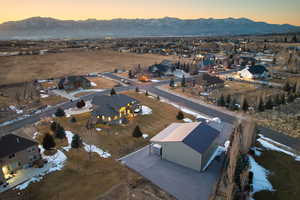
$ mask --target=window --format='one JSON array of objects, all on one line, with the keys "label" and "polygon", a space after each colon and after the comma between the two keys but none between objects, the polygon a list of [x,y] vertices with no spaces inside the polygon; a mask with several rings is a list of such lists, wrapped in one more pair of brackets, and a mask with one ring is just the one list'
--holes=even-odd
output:
[{"label": "window", "polygon": [[14,156],[15,158],[15,154],[11,154],[10,156],[9,154],[9,159],[13,158]]}]

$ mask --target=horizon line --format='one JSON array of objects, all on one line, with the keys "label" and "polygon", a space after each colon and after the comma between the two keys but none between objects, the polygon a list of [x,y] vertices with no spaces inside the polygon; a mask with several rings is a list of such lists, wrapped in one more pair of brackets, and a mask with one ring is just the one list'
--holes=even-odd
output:
[{"label": "horizon line", "polygon": [[32,17],[21,18],[23,19],[5,21],[1,23],[0,24],[4,24],[5,23],[22,21],[34,18],[44,18],[53,19],[61,21],[85,21],[92,20],[103,21],[122,20],[142,20],[161,19],[168,18],[182,20],[198,20],[205,19],[207,20],[212,19],[216,20],[233,19],[246,19],[255,22],[262,22],[270,24],[279,25],[286,25],[299,26],[297,25],[287,23],[281,24],[272,23],[265,21],[257,21],[250,18],[244,17],[234,17],[216,18],[212,17],[206,18],[200,17],[202,18],[184,18],[165,16],[160,17],[142,18],[129,18],[131,17],[125,18],[111,18],[107,19],[101,18],[94,18],[76,19],[63,19],[58,17],[40,16],[30,16]]}]

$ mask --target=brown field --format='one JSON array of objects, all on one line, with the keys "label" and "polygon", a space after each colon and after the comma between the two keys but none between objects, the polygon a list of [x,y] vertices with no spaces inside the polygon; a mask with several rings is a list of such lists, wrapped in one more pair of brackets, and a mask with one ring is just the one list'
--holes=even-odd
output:
[{"label": "brown field", "polygon": [[15,83],[29,81],[36,79],[43,79],[68,75],[74,75],[85,74],[93,72],[99,72],[112,71],[117,68],[122,69],[127,69],[135,65],[141,64],[143,66],[148,66],[156,62],[160,62],[165,59],[177,60],[175,56],[164,56],[149,54],[141,54],[123,53],[107,50],[98,50],[100,51],[86,52],[78,52],[76,51],[53,54],[24,56],[0,57],[0,85],[5,84]]}]

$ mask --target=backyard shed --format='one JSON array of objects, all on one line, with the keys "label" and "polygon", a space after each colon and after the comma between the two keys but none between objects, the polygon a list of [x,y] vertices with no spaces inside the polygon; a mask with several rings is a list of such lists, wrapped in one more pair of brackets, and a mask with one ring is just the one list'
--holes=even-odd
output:
[{"label": "backyard shed", "polygon": [[220,132],[206,123],[201,123],[198,122],[194,123],[173,123],[150,140],[151,143],[150,148],[150,153],[153,146],[161,145],[160,154],[161,158],[184,166],[198,171],[201,171],[208,161],[211,156],[214,152],[218,146],[216,140],[220,133]]}]

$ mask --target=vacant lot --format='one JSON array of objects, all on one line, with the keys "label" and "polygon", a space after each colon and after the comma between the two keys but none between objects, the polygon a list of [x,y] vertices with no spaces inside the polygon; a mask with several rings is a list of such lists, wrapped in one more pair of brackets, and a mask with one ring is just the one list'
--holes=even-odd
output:
[{"label": "vacant lot", "polygon": [[271,173],[268,179],[271,183],[273,187],[276,191],[274,192],[267,191],[263,191],[259,192],[254,195],[254,199],[259,200],[264,200],[268,199],[277,200],[294,200],[299,198],[300,194],[299,179],[300,181],[300,165],[299,161],[297,161],[292,157],[285,154],[272,151],[264,151],[261,156],[255,158],[256,161],[265,168],[269,170]]},{"label": "vacant lot", "polygon": [[67,75],[71,75],[86,74],[92,72],[99,72],[112,71],[116,68],[123,69],[127,69],[135,65],[141,64],[143,66],[147,66],[152,64],[161,62],[164,59],[176,59],[175,57],[169,56],[168,57],[164,56],[149,54],[142,54],[122,53],[106,50],[98,50],[100,51],[86,52],[69,52],[53,54],[26,56],[4,57],[0,57],[0,85],[21,82],[30,81],[36,79],[44,79],[54,77],[59,77]]}]

